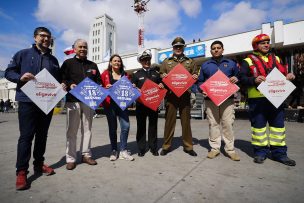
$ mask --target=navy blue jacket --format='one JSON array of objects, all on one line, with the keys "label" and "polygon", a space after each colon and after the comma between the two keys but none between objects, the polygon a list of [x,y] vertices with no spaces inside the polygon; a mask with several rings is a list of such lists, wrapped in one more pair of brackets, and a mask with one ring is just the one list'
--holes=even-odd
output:
[{"label": "navy blue jacket", "polygon": [[237,66],[236,62],[233,61],[224,57],[222,57],[218,62],[212,58],[203,63],[201,67],[200,72],[197,83],[198,85],[198,89],[200,90],[199,86],[207,80],[214,74],[219,70],[220,70],[229,78],[230,78],[234,76],[238,77],[239,69]]},{"label": "navy blue jacket", "polygon": [[21,50],[14,55],[7,68],[5,71],[5,78],[12,82],[17,83],[16,92],[16,96],[15,100],[23,102],[32,102],[20,89],[26,82],[20,81],[21,76],[27,72],[31,73],[35,75],[40,72],[45,67],[55,79],[61,82],[60,74],[59,69],[60,69],[58,61],[54,56],[50,54],[50,49],[48,53],[42,54],[37,48],[35,44],[30,48]]}]

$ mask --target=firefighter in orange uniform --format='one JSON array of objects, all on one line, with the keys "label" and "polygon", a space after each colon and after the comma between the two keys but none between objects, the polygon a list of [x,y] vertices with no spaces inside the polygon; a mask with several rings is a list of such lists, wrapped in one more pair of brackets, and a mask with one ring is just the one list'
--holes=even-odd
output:
[{"label": "firefighter in orange uniform", "polygon": [[[252,54],[249,54],[247,58],[243,62],[241,66],[240,76],[240,80],[242,84],[247,86],[248,96],[249,112],[251,124],[252,145],[254,150],[254,162],[260,164],[264,162],[268,155],[274,160],[289,166],[295,166],[297,162],[287,157],[287,148],[285,140],[286,134],[285,136],[284,116],[285,118],[284,109],[284,104],[283,104],[277,108],[267,100],[262,93],[257,90],[257,86],[264,81],[266,77],[275,66],[283,74],[285,75],[287,80],[292,80],[296,77],[292,73],[288,73],[286,69],[282,64],[281,59],[270,52],[270,37],[265,34],[260,34],[253,38],[252,42],[252,46],[254,50]],[[267,121],[269,126],[269,133],[267,136]]]}]

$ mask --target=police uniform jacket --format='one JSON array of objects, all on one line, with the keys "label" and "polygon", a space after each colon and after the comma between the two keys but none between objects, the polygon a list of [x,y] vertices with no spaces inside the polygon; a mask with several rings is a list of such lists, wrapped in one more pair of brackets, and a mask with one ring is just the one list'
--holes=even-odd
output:
[{"label": "police uniform jacket", "polygon": [[151,69],[146,70],[142,68],[142,69],[139,70],[133,73],[131,81],[134,84],[140,89],[143,85],[146,79],[149,79],[157,84],[158,84],[163,80],[161,80],[159,72],[156,71],[156,70],[149,68]]},{"label": "police uniform jacket", "polygon": [[[184,55],[180,57],[173,56],[166,59],[162,62],[160,69],[160,74],[166,73],[167,74],[177,65],[180,63],[186,68],[191,75],[195,74],[198,75],[199,73],[200,68],[193,59],[190,59]],[[173,93],[170,91],[168,91],[167,95]]]}]

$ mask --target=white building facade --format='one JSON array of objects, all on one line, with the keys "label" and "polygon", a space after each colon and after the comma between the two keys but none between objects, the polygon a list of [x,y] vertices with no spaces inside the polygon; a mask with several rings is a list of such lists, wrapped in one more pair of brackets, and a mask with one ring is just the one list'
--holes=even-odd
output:
[{"label": "white building facade", "polygon": [[100,63],[104,61],[108,61],[110,56],[114,53],[116,53],[116,45],[117,47],[116,38],[116,26],[112,18],[105,14],[104,15],[94,18],[96,19],[92,22],[90,31],[89,35],[89,39],[88,48],[89,46],[88,54],[88,58],[96,63]]},{"label": "white building facade", "polygon": [[[199,42],[189,43],[186,48],[185,54],[194,59],[200,64],[207,59],[211,57],[210,48],[211,43],[216,40],[222,41],[224,45],[224,55],[231,58],[238,60],[243,58],[252,51],[252,47],[251,42],[254,37],[255,36],[262,33],[268,34],[271,38],[271,44],[275,51],[284,61],[292,72],[293,60],[293,56],[297,51],[304,52],[304,20],[285,24],[283,24],[283,21],[276,21],[272,23],[265,23],[261,25],[261,29],[254,30],[236,34],[207,40]],[[121,55],[127,72],[131,72],[140,68],[140,65],[137,61],[137,52]],[[162,49],[153,48],[151,49],[153,54],[152,63],[159,64],[172,53],[172,47],[168,48]],[[102,72],[106,69],[108,62],[97,63],[100,70]]]}]

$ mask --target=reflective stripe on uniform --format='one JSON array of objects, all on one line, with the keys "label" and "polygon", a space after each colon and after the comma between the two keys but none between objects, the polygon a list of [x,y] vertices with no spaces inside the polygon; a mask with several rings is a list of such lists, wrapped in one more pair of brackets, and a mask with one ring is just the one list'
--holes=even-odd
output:
[{"label": "reflective stripe on uniform", "polygon": [[248,87],[247,91],[248,93],[248,98],[258,98],[265,97],[259,90],[258,91],[256,87]]},{"label": "reflective stripe on uniform", "polygon": [[270,132],[269,137],[270,141],[270,145],[275,146],[284,146],[286,145],[285,140],[286,136],[285,131],[285,127],[283,128],[269,127]]},{"label": "reflective stripe on uniform", "polygon": [[252,135],[252,145],[261,146],[267,146],[268,144],[268,138],[266,132],[266,127],[262,128],[257,128],[251,127]]},{"label": "reflective stripe on uniform", "polygon": [[[247,88],[248,98],[257,98],[264,97],[264,95],[258,90],[257,89],[254,85],[253,87],[249,87]],[[245,58],[244,60],[248,63],[249,67],[253,65],[253,63],[251,59],[249,58]],[[269,59],[266,56],[267,60]]]}]

